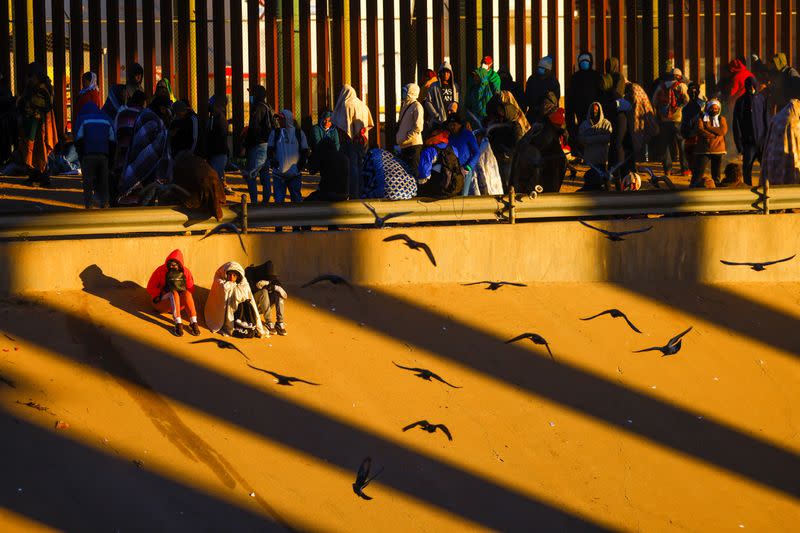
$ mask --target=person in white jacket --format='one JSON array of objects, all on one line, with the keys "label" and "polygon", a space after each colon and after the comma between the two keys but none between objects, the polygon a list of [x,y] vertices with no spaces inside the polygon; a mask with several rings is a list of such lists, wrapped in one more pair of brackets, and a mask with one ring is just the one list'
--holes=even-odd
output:
[{"label": "person in white jacket", "polygon": [[422,133],[424,125],[424,110],[418,99],[420,92],[419,86],[414,83],[409,83],[402,88],[403,95],[396,138],[396,143],[400,153],[400,158],[406,163],[411,174],[414,178],[418,178],[420,157],[423,147]]},{"label": "person in white jacket", "polygon": [[219,332],[225,336],[250,337],[269,337],[269,333],[261,321],[257,305],[244,271],[241,265],[235,262],[226,262],[215,272],[209,296],[206,302],[204,312],[206,323],[210,330],[215,333]]},{"label": "person in white jacket", "polygon": [[284,203],[287,187],[292,203],[302,203],[301,185],[301,170],[305,168],[309,152],[309,146],[304,132],[295,126],[292,112],[284,108],[279,117],[280,128],[271,130],[268,140],[268,157],[272,161],[273,175],[273,195],[276,203]]}]

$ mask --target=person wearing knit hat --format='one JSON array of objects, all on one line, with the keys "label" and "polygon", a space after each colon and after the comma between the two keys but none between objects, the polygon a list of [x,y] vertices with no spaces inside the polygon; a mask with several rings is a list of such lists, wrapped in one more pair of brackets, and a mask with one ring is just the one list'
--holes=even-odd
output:
[{"label": "person wearing knit hat", "polygon": [[552,56],[548,55],[540,59],[536,70],[528,79],[525,88],[525,102],[522,104],[527,106],[527,117],[530,123],[539,122],[543,119],[542,106],[546,96],[549,92],[555,94],[557,100],[561,98],[561,89],[559,81],[553,71],[554,60]]},{"label": "person wearing knit hat", "polygon": [[665,176],[669,177],[672,173],[673,162],[677,157],[682,175],[689,175],[689,166],[685,153],[685,141],[681,131],[682,115],[683,109],[689,102],[688,88],[679,69],[673,67],[669,72],[666,80],[659,84],[653,96],[652,102],[659,122],[659,134],[652,144],[655,154],[655,159],[661,159]]},{"label": "person wearing knit hat", "polygon": [[722,107],[719,100],[713,99],[706,104],[705,111],[698,124],[699,140],[695,155],[690,187],[703,187],[705,182],[704,174],[707,161],[711,163],[711,177],[716,185],[720,183],[720,178],[722,159],[726,152],[725,138],[728,128],[726,119],[721,113]]},{"label": "person wearing knit hat", "polygon": [[493,63],[492,57],[487,55],[483,59],[480,67],[488,70],[492,69]]},{"label": "person wearing knit hat", "polygon": [[583,122],[592,103],[602,101],[603,91],[603,75],[593,67],[593,55],[587,51],[583,51],[577,56],[578,70],[572,74],[567,89],[565,97],[566,126],[571,142],[578,139],[578,125]]},{"label": "person wearing knit hat", "polygon": [[483,59],[481,65],[472,72],[467,85],[466,111],[468,119],[473,127],[477,129],[481,127],[483,121],[486,116],[486,106],[490,99],[501,90],[501,80],[499,76],[492,67],[493,62],[491,56],[486,55]]}]

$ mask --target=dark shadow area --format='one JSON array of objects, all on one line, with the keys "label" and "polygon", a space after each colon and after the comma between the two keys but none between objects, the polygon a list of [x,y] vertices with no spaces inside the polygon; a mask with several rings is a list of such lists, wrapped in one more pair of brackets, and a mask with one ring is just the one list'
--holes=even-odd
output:
[{"label": "dark shadow area", "polygon": [[[141,469],[130,460],[115,456],[111,447],[106,454],[48,431],[0,411],[0,466],[3,482],[0,486],[0,506],[40,523],[64,531],[278,531],[286,529],[281,525],[152,472],[145,461]],[[61,502],[53,506],[48,502]]]}]

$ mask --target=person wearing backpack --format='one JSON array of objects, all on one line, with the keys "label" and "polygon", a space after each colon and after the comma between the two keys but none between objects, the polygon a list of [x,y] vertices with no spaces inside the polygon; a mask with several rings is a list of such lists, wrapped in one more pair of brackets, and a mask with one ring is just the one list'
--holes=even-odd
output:
[{"label": "person wearing backpack", "polygon": [[278,128],[271,131],[268,142],[268,156],[273,168],[273,191],[276,203],[283,203],[288,189],[292,203],[302,203],[301,184],[301,171],[305,166],[310,151],[304,132],[295,126],[292,112],[284,108],[279,116],[280,123]]},{"label": "person wearing backpack", "polygon": [[653,96],[653,106],[659,120],[659,135],[654,141],[656,152],[661,154],[664,173],[665,176],[670,177],[674,158],[678,158],[682,175],[689,175],[689,170],[684,151],[684,140],[680,130],[682,119],[682,109],[689,102],[688,89],[683,80],[682,72],[677,68],[673,68],[668,78],[660,83]]},{"label": "person wearing backpack", "polygon": [[459,161],[459,155],[455,147],[449,144],[449,131],[445,129],[439,131],[425,142],[426,146],[421,153],[418,180],[418,196],[439,198],[444,197],[451,197],[462,194],[464,186],[464,178]]},{"label": "person wearing backpack", "polygon": [[251,203],[258,203],[258,191],[257,178],[259,178],[263,189],[263,203],[267,203],[270,198],[269,167],[268,162],[268,140],[271,132],[275,127],[273,116],[273,111],[266,102],[266,87],[258,85],[251,90],[250,119],[244,141],[244,147],[247,159],[246,167],[244,176],[246,180]]}]

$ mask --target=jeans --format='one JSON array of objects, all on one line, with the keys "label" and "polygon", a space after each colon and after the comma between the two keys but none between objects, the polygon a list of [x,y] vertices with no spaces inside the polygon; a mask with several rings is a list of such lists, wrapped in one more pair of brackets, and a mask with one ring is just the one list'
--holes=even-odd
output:
[{"label": "jeans", "polygon": [[107,154],[86,154],[81,162],[83,187],[83,193],[84,205],[88,208],[93,206],[93,189],[97,190],[104,208],[109,206],[109,190],[108,186],[109,174],[109,163]]},{"label": "jeans", "polygon": [[217,154],[209,157],[208,162],[210,166],[214,169],[219,177],[220,180],[224,185],[225,181],[225,169],[228,159],[227,154]]},{"label": "jeans", "polygon": [[263,314],[266,323],[272,323],[270,319],[271,312],[273,305],[276,309],[276,323],[284,323],[284,299],[277,294],[273,292],[272,295],[265,289],[256,290],[255,298],[259,312]]},{"label": "jeans", "polygon": [[276,204],[277,203],[284,203],[287,189],[288,187],[290,198],[293,203],[301,203],[303,199],[301,192],[301,187],[302,185],[300,176],[285,176],[275,173],[273,176],[273,191]]},{"label": "jeans", "polygon": [[464,178],[464,185],[462,193],[463,196],[480,195],[474,175],[475,171],[473,169],[466,174]]},{"label": "jeans", "polygon": [[682,172],[688,169],[684,148],[684,140],[679,130],[679,125],[671,121],[659,123],[662,130],[662,139],[664,152],[662,162],[665,175],[670,175],[674,159],[677,157]]},{"label": "jeans", "polygon": [[716,185],[719,186],[720,182],[721,167],[724,154],[696,154],[695,159],[695,165],[692,171],[692,180],[690,186],[693,187],[703,187],[706,163],[706,159],[710,162],[711,176]]},{"label": "jeans", "polygon": [[749,145],[745,144],[742,148],[742,173],[744,182],[748,185],[752,185],[752,171],[753,165],[756,160],[761,161],[762,154],[760,149],[755,145]]},{"label": "jeans", "polygon": [[269,176],[270,170],[267,159],[267,144],[263,143],[248,149],[245,176],[248,187],[251,203],[258,203],[258,190],[256,178],[259,177],[263,188],[263,202],[266,203],[270,200],[270,189]]}]

